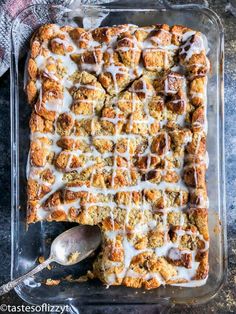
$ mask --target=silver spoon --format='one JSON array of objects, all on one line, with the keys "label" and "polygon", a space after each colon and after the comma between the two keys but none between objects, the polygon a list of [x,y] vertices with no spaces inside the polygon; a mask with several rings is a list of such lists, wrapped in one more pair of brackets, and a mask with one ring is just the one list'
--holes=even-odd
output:
[{"label": "silver spoon", "polygon": [[84,225],[80,225],[72,228],[64,232],[54,239],[51,246],[51,249],[49,258],[39,265],[24,275],[0,287],[0,296],[8,292],[15,287],[21,283],[26,279],[33,276],[42,270],[50,264],[50,263],[55,262],[64,266],[74,265],[89,256],[98,247],[101,242],[101,235],[99,227],[95,226]]}]

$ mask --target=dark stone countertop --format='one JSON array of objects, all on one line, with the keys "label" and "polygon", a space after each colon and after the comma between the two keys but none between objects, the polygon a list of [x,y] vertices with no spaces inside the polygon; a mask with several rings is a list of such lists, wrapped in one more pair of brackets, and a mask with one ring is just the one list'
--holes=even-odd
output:
[{"label": "dark stone countertop", "polygon": [[[226,283],[215,298],[206,304],[198,306],[177,306],[171,310],[171,313],[216,313],[236,313],[236,232],[236,130],[235,126],[236,120],[236,108],[235,104],[236,98],[236,17],[225,11],[226,1],[217,0],[217,1],[210,0],[210,7],[218,13],[222,19],[225,29],[225,128],[226,150],[226,179],[227,201],[228,237],[228,245],[229,265],[228,278]],[[1,268],[0,277],[0,284],[7,282],[10,278],[10,221],[11,217],[10,210],[10,116],[9,92],[10,80],[9,70],[5,75],[0,78],[0,157],[0,217],[0,264]],[[117,313],[115,314],[128,312],[131,313],[158,313],[155,306],[147,307],[132,307],[125,306],[119,307],[112,307],[107,306],[102,308],[97,308],[94,312],[90,307],[80,313]],[[0,304],[17,305],[26,304],[13,292],[10,293],[0,298]]]}]

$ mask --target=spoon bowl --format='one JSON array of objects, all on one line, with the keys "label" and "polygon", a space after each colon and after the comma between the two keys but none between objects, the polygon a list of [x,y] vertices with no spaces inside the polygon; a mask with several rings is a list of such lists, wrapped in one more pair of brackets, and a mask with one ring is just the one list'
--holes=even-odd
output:
[{"label": "spoon bowl", "polygon": [[99,227],[95,226],[83,225],[79,225],[68,230],[59,235],[52,243],[51,248],[50,258],[56,262],[64,266],[73,265],[79,262],[89,256],[93,251],[97,249],[101,242],[101,233]]}]

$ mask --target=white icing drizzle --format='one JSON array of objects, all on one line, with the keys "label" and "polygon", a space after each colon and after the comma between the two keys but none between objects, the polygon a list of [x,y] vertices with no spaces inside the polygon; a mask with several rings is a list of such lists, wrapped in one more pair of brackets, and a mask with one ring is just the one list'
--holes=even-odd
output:
[{"label": "white icing drizzle", "polygon": [[[180,55],[184,54],[186,55],[185,58],[186,61],[189,61],[191,57],[195,54],[199,54],[203,51],[205,50],[204,43],[201,35],[197,34],[194,35],[194,37],[190,36],[182,46],[181,45]],[[191,42],[192,38],[194,38],[193,42]]]}]

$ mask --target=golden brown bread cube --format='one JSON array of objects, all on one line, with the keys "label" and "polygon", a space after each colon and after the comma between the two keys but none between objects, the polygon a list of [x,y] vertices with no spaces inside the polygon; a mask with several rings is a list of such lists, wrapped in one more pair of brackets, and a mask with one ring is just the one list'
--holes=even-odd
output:
[{"label": "golden brown bread cube", "polygon": [[171,139],[169,135],[166,133],[162,133],[158,135],[153,139],[151,146],[151,151],[159,155],[163,155],[167,153],[169,151],[171,143]]},{"label": "golden brown bread cube", "polygon": [[68,135],[69,135],[74,125],[74,121],[73,117],[69,114],[65,113],[61,113],[63,114],[60,114],[57,120],[57,133],[58,133],[63,136]]},{"label": "golden brown bread cube", "polygon": [[142,57],[145,68],[149,71],[158,71],[166,70],[170,68],[173,62],[171,56],[168,52],[159,50],[160,49],[154,48],[148,48],[142,51]]},{"label": "golden brown bread cube", "polygon": [[40,167],[45,166],[47,159],[48,156],[50,152],[49,149],[50,141],[46,138],[42,137],[44,138],[39,138],[36,140],[31,142],[30,149],[30,160],[32,165],[38,167]]},{"label": "golden brown bread cube", "polygon": [[158,247],[162,247],[164,243],[164,232],[157,229],[152,229],[154,230],[149,231],[148,238],[148,243],[149,247],[154,248]]},{"label": "golden brown bread cube", "polygon": [[92,73],[96,72],[95,73],[99,71],[101,66],[102,66],[103,57],[103,53],[100,47],[96,47],[92,50],[83,52],[84,53],[78,54],[71,54],[71,59],[78,64],[80,70],[82,71],[84,70]]},{"label": "golden brown bread cube", "polygon": [[170,211],[167,216],[167,220],[170,225],[174,226],[178,226],[180,224],[181,216],[182,214],[180,212]]},{"label": "golden brown bread cube", "polygon": [[37,95],[37,88],[35,83],[32,79],[31,81],[29,81],[26,87],[27,95],[28,100],[29,104],[33,104],[35,102]]},{"label": "golden brown bread cube", "polygon": [[181,25],[174,25],[170,28],[172,35],[172,44],[177,45],[175,46],[179,46],[180,45],[182,41],[183,35],[189,31],[191,30],[186,27]]},{"label": "golden brown bread cube", "polygon": [[164,174],[162,176],[162,180],[166,182],[172,183],[176,183],[180,180],[180,176],[174,171],[169,170],[169,171],[164,172]]},{"label": "golden brown bread cube", "polygon": [[191,103],[195,106],[201,106],[204,104],[205,90],[206,81],[206,77],[199,77],[195,78],[190,82],[189,91],[191,99]]},{"label": "golden brown bread cube", "polygon": [[163,114],[164,108],[164,99],[160,96],[154,96],[150,101],[148,105],[149,107],[149,115],[158,120],[161,120]]},{"label": "golden brown bread cube", "polygon": [[138,96],[141,101],[145,101],[150,99],[153,95],[154,93],[154,89],[150,80],[147,76],[142,76],[142,78],[135,80],[131,86],[130,91],[134,92]]},{"label": "golden brown bread cube", "polygon": [[62,192],[60,191],[58,191],[54,193],[46,200],[45,205],[46,208],[55,208],[61,205],[62,203]]},{"label": "golden brown bread cube", "polygon": [[84,166],[85,162],[85,158],[83,155],[77,156],[72,152],[68,151],[62,151],[56,158],[55,162],[55,166],[62,171],[64,170],[66,171],[70,171],[73,169],[79,168]]},{"label": "golden brown bread cube", "polygon": [[147,173],[145,178],[148,182],[149,180],[152,184],[153,183],[157,184],[161,182],[162,178],[162,176],[161,171],[157,170],[152,170],[148,172]]},{"label": "golden brown bread cube", "polygon": [[[56,115],[55,111],[57,110],[58,104],[60,107],[62,102],[63,96],[63,88],[61,84],[60,83],[50,79],[44,79],[42,83],[42,96],[38,97],[38,99],[35,105],[35,110],[39,115],[48,120],[54,120]],[[50,102],[50,107],[48,110],[47,107],[46,107]]]},{"label": "golden brown bread cube", "polygon": [[210,70],[210,65],[209,60],[208,60],[204,51],[203,50],[200,54],[196,54],[191,57],[187,66],[186,66],[189,76],[191,79],[197,77],[204,77]]},{"label": "golden brown bread cube", "polygon": [[53,121],[45,119],[36,113],[34,112],[32,112],[30,121],[29,125],[32,133],[38,132],[43,133],[53,133],[54,131]]},{"label": "golden brown bread cube", "polygon": [[206,151],[206,136],[204,132],[202,131],[195,131],[197,132],[193,132],[192,141],[188,143],[187,148],[186,146],[187,151],[189,154],[198,155],[204,155]]},{"label": "golden brown bread cube", "polygon": [[170,32],[170,27],[166,24],[162,24],[164,25],[156,25],[155,29],[151,31],[149,35],[150,39],[151,42],[155,45],[164,47],[165,46],[169,46],[171,43],[172,35]]},{"label": "golden brown bread cube", "polygon": [[104,43],[102,42],[108,43],[110,42],[113,36],[115,36],[119,35],[120,31],[121,33],[123,28],[124,30],[124,26],[120,25],[122,26],[106,27],[102,27],[92,30],[92,35],[94,39],[95,40],[99,42]]},{"label": "golden brown bread cube", "polygon": [[157,262],[156,264],[155,262],[151,268],[152,271],[156,271],[156,270],[160,272],[161,276],[167,281],[172,277],[174,277],[176,275],[176,271],[175,267],[174,267],[169,263],[168,262],[164,257],[162,257],[157,260]]},{"label": "golden brown bread cube", "polygon": [[72,87],[71,92],[73,98],[75,102],[77,102],[84,101],[87,106],[87,102],[90,106],[92,100],[98,100],[103,101],[105,98],[105,92],[101,85],[97,80],[97,78],[93,75],[85,71],[81,72],[77,72],[73,77],[75,85]]},{"label": "golden brown bread cube", "polygon": [[205,279],[208,275],[209,269],[208,256],[208,252],[206,251],[207,252],[200,253],[199,256],[200,263],[199,264],[196,275],[195,275],[194,279],[198,280],[201,279]]},{"label": "golden brown bread cube", "polygon": [[200,129],[200,131],[203,127],[204,128],[206,116],[205,109],[204,107],[199,107],[193,112],[192,117],[192,124],[194,129]]},{"label": "golden brown bread cube", "polygon": [[41,26],[38,32],[38,36],[41,41],[49,40],[55,36],[59,31],[59,27],[55,24],[48,24]]},{"label": "golden brown bread cube", "polygon": [[170,71],[166,73],[166,74],[164,77],[158,78],[155,80],[154,81],[154,87],[157,92],[160,93],[167,95],[172,95],[177,93],[178,92],[183,90],[185,84],[185,80],[184,76],[177,72]]},{"label": "golden brown bread cube", "polygon": [[205,240],[209,240],[208,225],[208,213],[206,208],[190,208],[188,213],[188,217],[191,222],[192,223],[197,227],[200,233],[201,234],[202,234]]},{"label": "golden brown bread cube", "polygon": [[121,63],[117,62],[114,64],[109,64],[104,66],[104,72],[99,75],[99,81],[106,90],[110,95],[115,95],[119,93],[121,91],[128,85],[130,81],[130,77],[126,67]]},{"label": "golden brown bread cube", "polygon": [[180,63],[181,63],[185,66],[190,78],[193,78],[199,76],[205,76],[209,70],[209,62],[206,56],[206,53],[204,40],[201,33],[197,32],[196,32],[187,38],[187,39],[180,47],[179,55],[180,59]]},{"label": "golden brown bread cube", "polygon": [[41,179],[46,182],[52,184],[55,182],[55,176],[53,174],[52,170],[48,169],[46,169],[42,171],[40,175]]},{"label": "golden brown bread cube", "polygon": [[67,44],[65,40],[62,40],[65,38],[54,38],[50,40],[50,48],[53,53],[60,55],[66,55],[66,53],[72,52],[74,49],[72,45],[68,44]]},{"label": "golden brown bread cube", "polygon": [[205,169],[204,165],[200,165],[196,166],[187,166],[184,170],[184,175],[183,175],[185,183],[189,186],[191,187],[204,188],[205,186]]},{"label": "golden brown bread cube", "polygon": [[177,249],[178,248],[171,248],[168,253],[168,257],[167,258],[169,262],[173,265],[178,266],[182,266],[187,268],[191,268],[192,260],[192,256],[191,252],[187,253],[186,251]]},{"label": "golden brown bread cube", "polygon": [[49,186],[45,184],[41,184],[41,185],[36,181],[32,179],[29,179],[28,182],[27,191],[29,194],[29,200],[32,201],[38,200],[42,198],[45,195],[51,190]]},{"label": "golden brown bread cube", "polygon": [[44,104],[41,103],[40,100],[36,102],[35,106],[35,110],[37,113],[39,115],[45,119],[47,120],[54,121],[56,116],[56,114],[54,110],[53,111],[51,110],[47,110],[44,105]]},{"label": "golden brown bread cube", "polygon": [[65,220],[67,216],[66,212],[65,211],[60,209],[56,209],[56,210],[51,211],[50,215],[47,217],[48,221],[65,221]]},{"label": "golden brown bread cube", "polygon": [[75,126],[75,135],[78,136],[86,136],[91,135],[92,131],[92,119],[83,119],[81,120],[76,120],[75,123],[74,128]]},{"label": "golden brown bread cube", "polygon": [[120,35],[117,42],[117,47],[116,45],[115,51],[117,51],[122,61],[122,63],[126,66],[134,67],[138,65],[140,60],[141,54],[141,49],[139,45],[135,36],[125,32]]},{"label": "golden brown bread cube", "polygon": [[140,27],[135,30],[134,34],[138,41],[141,42],[145,41],[149,35],[150,31],[155,28],[153,27],[155,26],[142,26],[144,27]]},{"label": "golden brown bread cube", "polygon": [[167,108],[172,111],[172,112],[177,114],[180,115],[184,114],[186,110],[186,99],[185,95],[182,90],[179,90],[176,95],[174,95],[171,99],[171,100],[166,103]]},{"label": "golden brown bread cube", "polygon": [[137,108],[141,107],[142,105],[141,101],[135,93],[132,93],[128,91],[124,91],[126,92],[120,94],[118,98],[117,105],[117,106],[126,116],[129,114],[131,114],[137,110]]},{"label": "golden brown bread cube", "polygon": [[191,190],[190,197],[190,203],[192,207],[196,206],[201,207],[208,206],[208,201],[206,188],[204,187],[202,188],[196,188]]},{"label": "golden brown bread cube", "polygon": [[108,152],[114,151],[113,150],[114,144],[113,142],[109,140],[99,139],[95,139],[93,142],[93,144],[98,151],[103,154],[103,153]]},{"label": "golden brown bread cube", "polygon": [[89,32],[87,32],[82,28],[77,27],[69,31],[69,34],[70,36],[78,47],[84,49],[89,47],[89,44],[92,39],[92,34]]},{"label": "golden brown bread cube", "polygon": [[36,62],[35,63],[34,59],[30,58],[28,62],[28,73],[31,79],[35,81],[37,77],[38,70]]}]

